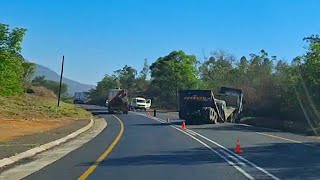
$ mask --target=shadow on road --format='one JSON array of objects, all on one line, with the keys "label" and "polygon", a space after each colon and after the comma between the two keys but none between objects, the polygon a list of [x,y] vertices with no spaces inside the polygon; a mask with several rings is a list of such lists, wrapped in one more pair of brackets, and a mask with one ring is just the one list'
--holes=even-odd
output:
[{"label": "shadow on road", "polygon": [[285,179],[318,179],[320,176],[320,150],[319,152],[320,144],[318,143],[303,143],[299,144],[295,143],[274,143],[270,144],[264,144],[254,147],[243,148],[243,157],[252,161],[256,164],[265,168],[270,172],[279,177]]},{"label": "shadow on road", "polygon": [[[123,157],[119,158],[109,158],[106,160],[100,162],[99,166],[135,166],[156,165],[161,165],[165,164],[172,165],[192,165],[199,164],[218,163],[223,161],[222,159],[217,157],[213,155],[209,149],[205,148],[194,148],[196,149],[191,149],[187,151],[177,151],[165,152],[157,154],[149,154]],[[86,162],[79,165],[81,166],[90,166],[97,162]]]},{"label": "shadow on road", "polygon": [[[273,143],[271,144],[263,144],[258,146],[243,148],[243,153],[241,156],[266,170],[281,179],[318,179],[320,176],[320,150],[319,152],[320,144],[318,143],[306,143],[302,144],[288,143]],[[135,166],[158,165],[184,165],[182,166],[194,165],[211,164],[224,163],[226,162],[207,148],[195,148],[184,151],[179,151],[161,152],[157,154],[147,154],[131,156],[108,158],[109,159],[99,162],[99,166],[115,167],[124,166]],[[98,162],[85,162],[78,165],[79,166],[90,166]],[[234,151],[234,148],[229,150]],[[308,147],[313,146],[315,147]]]},{"label": "shadow on road", "polygon": [[231,123],[229,124],[209,124],[198,126],[192,126],[192,129],[205,130],[223,131],[235,131],[250,132],[254,132],[252,131],[259,132],[278,132],[280,131],[264,128],[256,127],[244,126],[236,124],[231,124]]},{"label": "shadow on road", "polygon": [[132,126],[162,126],[177,125],[181,125],[182,123],[182,121],[174,121],[176,122],[164,123],[157,123],[159,122],[155,123],[149,123],[135,124],[130,125]]},{"label": "shadow on road", "polygon": [[82,105],[80,106],[93,114],[93,115],[97,115],[112,114],[122,114],[119,112],[109,113],[107,109],[107,107],[98,106],[90,105]]}]

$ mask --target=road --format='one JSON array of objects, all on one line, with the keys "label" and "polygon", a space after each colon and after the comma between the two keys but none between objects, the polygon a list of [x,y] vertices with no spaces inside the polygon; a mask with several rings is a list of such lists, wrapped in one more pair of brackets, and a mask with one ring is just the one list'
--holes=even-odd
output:
[{"label": "road", "polygon": [[[235,124],[228,124],[187,126],[186,130],[181,130],[181,122],[174,113],[158,113],[156,118],[147,115],[143,112],[131,112],[127,115],[115,114],[108,114],[105,107],[87,106],[92,112],[106,119],[108,126],[95,138],[57,161],[26,177],[25,179],[75,179],[79,178],[86,179],[161,179],[318,179],[320,175],[320,140],[313,138],[281,132]],[[243,152],[240,156],[233,152],[238,138]],[[170,122],[165,122],[168,117]]]}]

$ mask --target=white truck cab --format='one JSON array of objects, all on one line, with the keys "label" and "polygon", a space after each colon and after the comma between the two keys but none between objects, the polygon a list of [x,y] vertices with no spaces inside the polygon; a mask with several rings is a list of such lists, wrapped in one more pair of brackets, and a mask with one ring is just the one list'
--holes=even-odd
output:
[{"label": "white truck cab", "polygon": [[136,109],[145,110],[150,109],[151,105],[151,99],[147,99],[147,101],[145,98],[139,97],[135,97],[137,98],[132,98],[130,105],[131,109]]}]

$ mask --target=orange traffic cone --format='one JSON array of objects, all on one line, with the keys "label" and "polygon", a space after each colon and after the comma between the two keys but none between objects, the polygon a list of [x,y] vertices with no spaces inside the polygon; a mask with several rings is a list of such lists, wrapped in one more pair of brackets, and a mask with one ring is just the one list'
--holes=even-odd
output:
[{"label": "orange traffic cone", "polygon": [[237,142],[235,150],[236,153],[241,154],[242,152],[242,150],[240,145],[240,141],[241,140],[237,139]]},{"label": "orange traffic cone", "polygon": [[170,119],[168,117],[166,121],[168,122],[166,123],[169,123]]},{"label": "orange traffic cone", "polygon": [[182,129],[186,129],[186,125],[184,120],[182,123]]}]

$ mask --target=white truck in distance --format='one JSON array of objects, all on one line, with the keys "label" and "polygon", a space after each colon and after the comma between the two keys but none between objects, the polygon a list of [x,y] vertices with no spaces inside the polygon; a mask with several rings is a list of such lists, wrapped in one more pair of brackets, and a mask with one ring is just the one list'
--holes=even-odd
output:
[{"label": "white truck in distance", "polygon": [[132,98],[130,105],[130,107],[133,111],[133,109],[137,110],[135,109],[145,110],[150,109],[151,105],[151,99],[147,99],[147,101],[145,98],[139,97],[135,97],[137,98]]},{"label": "white truck in distance", "polygon": [[88,102],[88,93],[86,92],[75,92],[74,97],[74,104],[84,104]]}]

